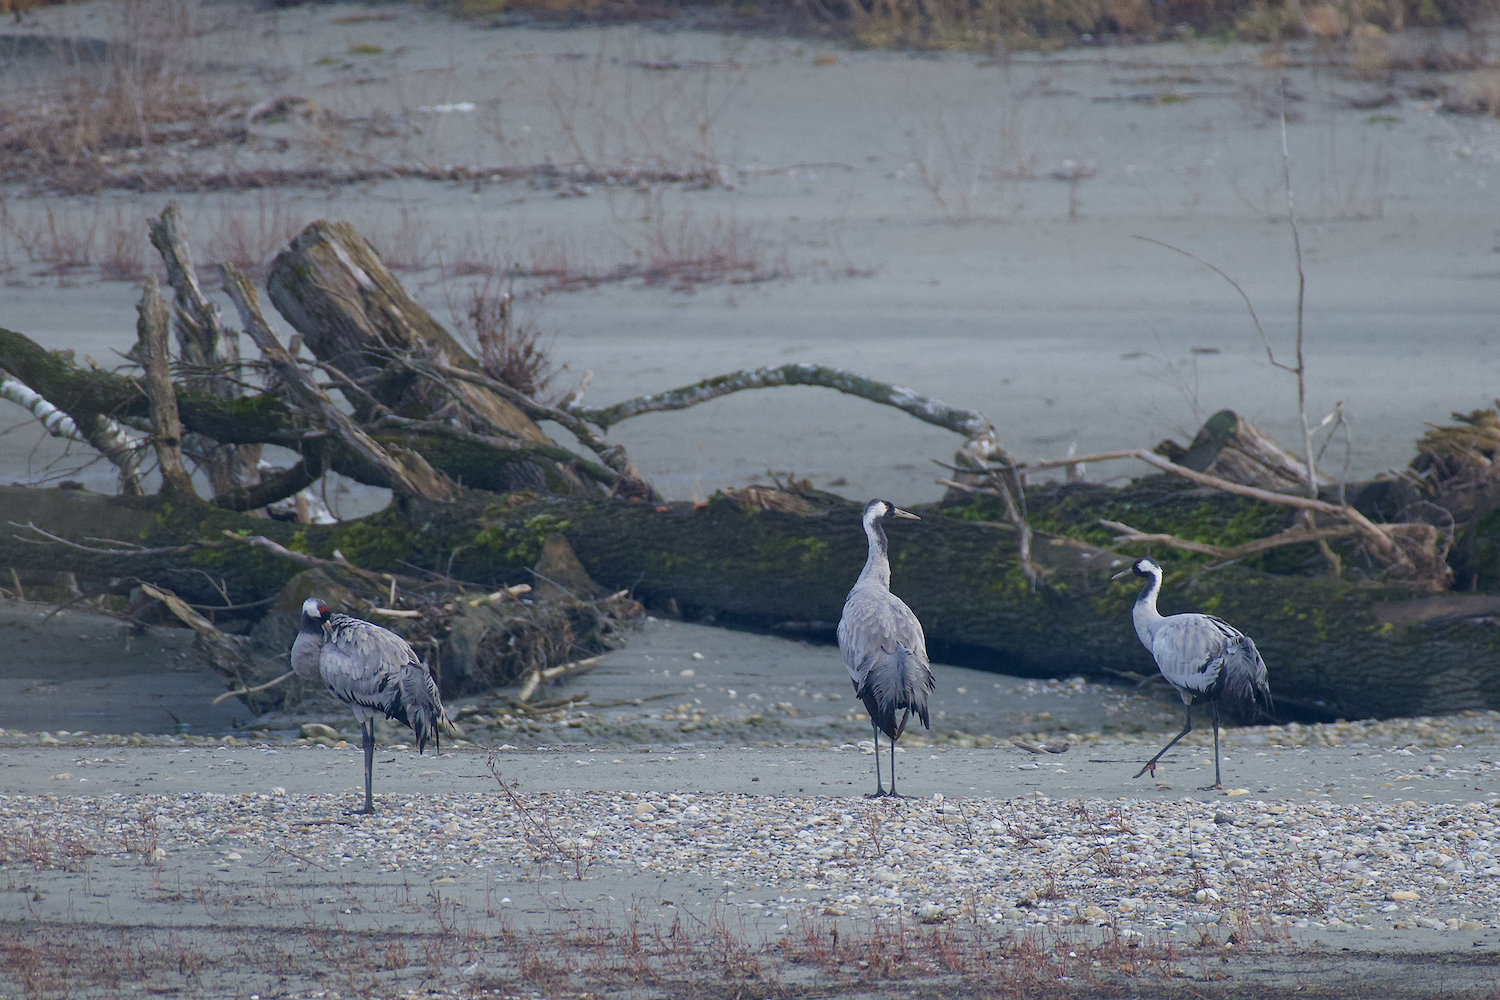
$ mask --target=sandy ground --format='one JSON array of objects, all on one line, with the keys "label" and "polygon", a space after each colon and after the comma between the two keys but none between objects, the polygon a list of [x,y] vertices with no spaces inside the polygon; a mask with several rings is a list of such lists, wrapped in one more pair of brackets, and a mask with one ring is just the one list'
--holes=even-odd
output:
[{"label": "sandy ground", "polygon": [[[1232,406],[1284,440],[1295,440],[1295,384],[1273,368],[1236,292],[1201,265],[1134,236],[1169,242],[1225,269],[1250,295],[1282,361],[1291,351],[1296,281],[1281,178],[1278,80],[1291,92],[1290,146],[1308,277],[1309,408],[1315,421],[1340,401],[1353,429],[1347,474],[1366,477],[1405,463],[1424,423],[1493,402],[1497,231],[1485,205],[1500,161],[1500,129],[1494,121],[1440,114],[1410,88],[1456,78],[1399,76],[1391,88],[1330,74],[1293,45],[1284,74],[1266,70],[1257,46],[1194,44],[987,57],[846,51],[826,44],[647,28],[485,30],[421,10],[327,5],[261,12],[224,4],[205,9],[188,45],[218,97],[304,96],[335,117],[252,123],[247,144],[171,154],[199,170],[387,164],[492,168],[559,164],[565,177],[501,183],[407,181],[224,195],[181,195],[202,257],[265,261],[300,224],[320,216],[352,219],[398,262],[423,301],[446,321],[463,301],[464,271],[509,263],[598,276],[622,266],[720,258],[734,284],[621,281],[526,300],[524,317],[549,334],[566,382],[593,371],[589,402],[605,403],[746,366],[807,361],[843,366],[988,413],[1022,458],[1140,446],[1191,434],[1206,413]],[[668,496],[688,498],[780,469],[862,499],[876,493],[909,503],[937,496],[931,460],[952,451],[952,435],[825,390],[793,389],[729,398],[687,413],[648,415],[613,431]],[[60,225],[79,232],[129,237],[168,196],[117,194],[9,204],[4,324],[105,363],[132,343],[134,285],[28,262],[21,238]],[[574,163],[589,169],[710,170],[728,186],[568,184]],[[82,4],[40,14],[17,33],[118,35],[109,4]],[[14,481],[36,473],[52,453],[27,430],[5,437],[0,462]],[[1389,91],[1395,100],[1374,113],[1349,104]],[[1069,163],[1093,175],[1074,184],[1052,178]],[[1343,442],[1329,450],[1334,471],[1345,469]],[[102,488],[109,478],[96,468],[83,481]],[[30,81],[14,63],[8,88]]]}]

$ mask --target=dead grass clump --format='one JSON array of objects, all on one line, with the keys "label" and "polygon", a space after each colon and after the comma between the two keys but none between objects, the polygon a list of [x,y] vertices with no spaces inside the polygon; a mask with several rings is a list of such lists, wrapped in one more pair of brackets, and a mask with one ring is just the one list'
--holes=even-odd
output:
[{"label": "dead grass clump", "polygon": [[492,274],[470,289],[470,299],[464,316],[457,324],[460,330],[470,335],[477,345],[482,369],[491,377],[534,399],[540,399],[559,371],[539,341],[539,332],[535,327],[519,323],[516,318],[514,298],[510,291],[500,291],[495,287],[496,277]]},{"label": "dead grass clump", "polygon": [[230,264],[246,274],[263,277],[272,258],[303,230],[309,221],[276,192],[258,191],[252,196],[249,205],[225,201],[209,226],[206,262]]},{"label": "dead grass clump", "polygon": [[106,65],[75,64],[67,73],[43,73],[33,89],[10,94],[0,105],[0,174],[11,183],[41,183],[54,190],[70,193],[93,193],[107,186],[108,176],[147,159],[153,147],[183,141],[214,144],[241,130],[220,121],[227,108],[204,98],[194,83],[175,74],[157,60],[131,58],[112,47]]}]

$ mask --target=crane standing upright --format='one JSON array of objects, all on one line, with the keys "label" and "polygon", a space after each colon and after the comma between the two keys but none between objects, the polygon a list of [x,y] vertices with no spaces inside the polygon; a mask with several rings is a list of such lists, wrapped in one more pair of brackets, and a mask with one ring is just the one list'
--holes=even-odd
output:
[{"label": "crane standing upright", "polygon": [[[848,596],[837,631],[839,646],[855,691],[870,715],[874,732],[877,784],[875,795],[896,795],[894,772],[895,745],[914,711],[925,728],[929,728],[928,694],[936,685],[928,662],[922,625],[907,605],[890,591],[890,567],[883,521],[897,518],[919,520],[917,516],[898,508],[886,501],[877,499],[868,504],[861,516],[868,543],[867,562]],[[882,787],[879,756],[881,732],[889,737],[891,778],[889,794]]]},{"label": "crane standing upright", "polygon": [[408,642],[386,628],[343,614],[331,613],[323,601],[311,597],[303,603],[299,633],[291,651],[291,667],[300,678],[323,682],[331,695],[352,707],[361,727],[365,773],[365,814],[373,814],[372,779],[374,744],[374,719],[377,713],[411,727],[421,753],[430,739],[440,751],[439,725],[448,722],[437,685]]}]

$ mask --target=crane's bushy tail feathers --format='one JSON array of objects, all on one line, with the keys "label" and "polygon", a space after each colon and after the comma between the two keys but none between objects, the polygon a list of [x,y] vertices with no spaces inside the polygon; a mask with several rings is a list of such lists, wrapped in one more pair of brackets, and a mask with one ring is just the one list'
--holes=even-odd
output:
[{"label": "crane's bushy tail feathers", "polygon": [[1265,664],[1252,640],[1240,634],[1233,642],[1223,675],[1224,681],[1222,701],[1232,714],[1246,720],[1253,721],[1272,715],[1273,705]]}]

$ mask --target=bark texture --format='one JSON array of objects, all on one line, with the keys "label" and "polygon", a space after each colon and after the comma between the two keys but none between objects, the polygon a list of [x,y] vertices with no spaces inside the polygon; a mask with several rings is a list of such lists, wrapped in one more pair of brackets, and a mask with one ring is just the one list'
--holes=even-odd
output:
[{"label": "bark texture", "polygon": [[[160,547],[202,538],[220,547],[132,556],[20,542],[13,527],[0,538],[0,565],[75,572],[84,587],[102,578],[135,577],[165,583],[188,602],[222,602],[205,576],[222,581],[238,604],[270,597],[304,567],[223,538],[223,530],[254,530],[327,558],[337,549],[367,571],[411,572],[409,565],[452,568],[453,576],[491,587],[525,582],[553,532],[564,535],[593,579],[610,590],[630,588],[650,606],[675,601],[685,617],[818,634],[832,628],[866,554],[857,505],[815,493],[772,507],[719,495],[703,506],[461,492],[452,503],[432,504],[414,499],[362,520],[329,526],[303,526],[253,519],[201,504],[173,507],[167,497],[104,497],[76,491],[0,488],[0,519],[70,538],[118,538]],[[1414,715],[1500,707],[1500,674],[1493,667],[1500,642],[1500,596],[1430,595],[1402,586],[1364,584],[1322,577],[1274,575],[1239,566],[1205,574],[1194,564],[1171,564],[1161,600],[1163,612],[1206,611],[1227,619],[1255,639],[1267,662],[1277,702],[1343,717]],[[1152,661],[1131,628],[1129,610],[1139,588],[1107,580],[1128,558],[1055,533],[1036,532],[1032,559],[1047,570],[1048,585],[1033,589],[1020,570],[1014,529],[1004,523],[966,521],[926,508],[923,519],[889,531],[894,589],[922,619],[934,656],[1031,676],[1101,675],[1108,670],[1153,673]],[[1188,494],[1177,501],[1194,505],[1205,498]]]},{"label": "bark texture", "polygon": [[[469,429],[515,438],[519,443],[553,443],[527,414],[496,392],[470,381],[449,378],[440,383],[422,376],[414,366],[401,363],[403,358],[440,359],[461,366],[478,366],[466,348],[410,296],[382,262],[376,250],[347,223],[318,222],[309,226],[274,260],[266,285],[272,303],[301,335],[310,351],[356,384],[344,392],[361,423],[370,420],[378,405],[402,417],[428,419],[454,398],[484,426]],[[539,458],[501,468],[505,488],[569,487],[568,492],[594,491],[570,470]]]}]

